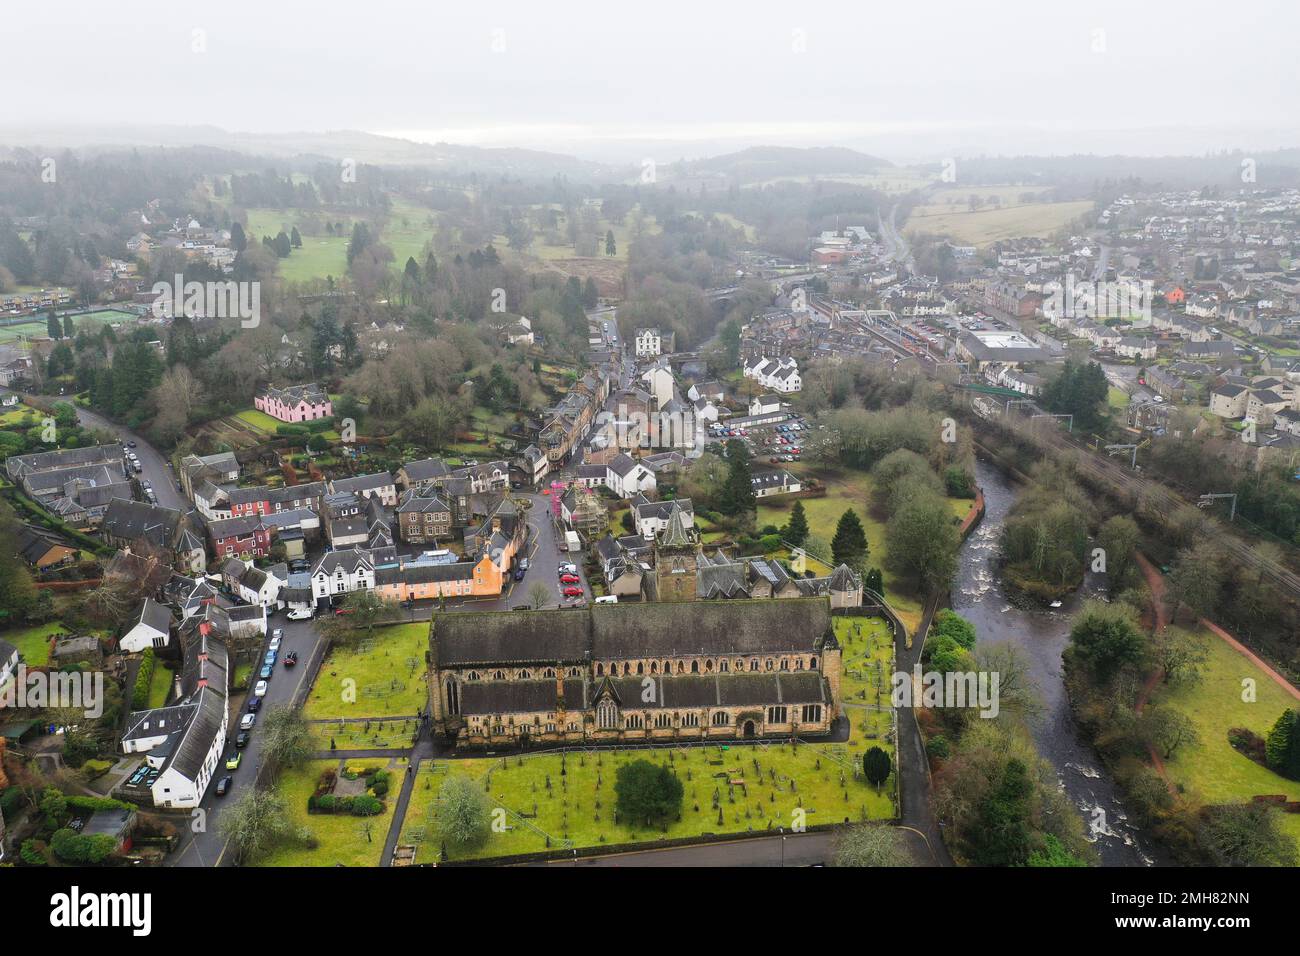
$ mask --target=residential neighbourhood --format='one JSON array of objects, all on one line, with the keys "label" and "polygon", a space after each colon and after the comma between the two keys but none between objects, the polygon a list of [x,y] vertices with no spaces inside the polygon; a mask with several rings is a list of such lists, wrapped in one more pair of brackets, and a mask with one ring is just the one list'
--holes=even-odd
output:
[{"label": "residential neighbourhood", "polygon": [[[532,876],[569,888],[605,869],[627,891],[643,869],[672,869],[674,888],[761,866],[767,891],[807,897],[819,870],[904,869],[874,922],[928,926],[939,879],[959,916],[1011,900],[1027,932],[1068,910],[1073,936],[1134,928],[1247,929],[1278,923],[1286,873],[1300,866],[1300,166],[1288,98],[1300,12],[1154,5],[1123,9],[826,6],[803,12],[673,5],[644,10],[421,7],[247,9],[238,0],[197,24],[182,10],[9,12],[9,114],[0,120],[0,869],[15,870],[8,922],[183,945],[194,935],[197,867],[298,942],[354,948],[409,912],[436,928],[499,927],[502,893],[460,893],[450,915],[430,908],[430,891],[515,874],[510,902],[537,898]],[[376,900],[362,920],[261,890],[282,871],[299,874],[311,900]],[[223,938],[248,917],[215,916]]]}]

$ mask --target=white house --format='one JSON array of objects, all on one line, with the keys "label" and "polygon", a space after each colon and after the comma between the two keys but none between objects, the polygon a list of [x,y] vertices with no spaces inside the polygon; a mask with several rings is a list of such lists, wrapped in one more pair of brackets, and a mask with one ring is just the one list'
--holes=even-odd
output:
[{"label": "white house", "polygon": [[172,620],[171,612],[166,606],[146,597],[133,617],[129,628],[119,640],[119,648],[126,653],[138,653],[147,648],[163,648],[169,643]]},{"label": "white house", "polygon": [[752,365],[746,365],[744,371],[745,376],[754,380],[771,391],[783,394],[788,394],[800,391],[802,386],[796,360],[790,356],[777,359],[771,358],[760,358]]},{"label": "white house", "polygon": [[754,493],[757,498],[799,492],[802,487],[801,482],[794,476],[784,469],[753,473],[751,480]]},{"label": "white house", "polygon": [[749,414],[753,416],[781,411],[782,401],[780,396],[774,393],[766,393],[752,398],[749,405]]},{"label": "white house", "polygon": [[693,526],[694,520],[693,505],[691,499],[681,499],[662,501],[650,501],[641,496],[632,502],[635,516],[635,525],[638,533],[645,539],[653,539],[657,533],[667,529],[674,505],[681,509],[688,524]]},{"label": "white house", "polygon": [[675,383],[671,370],[665,365],[659,364],[649,369],[641,375],[641,380],[646,383],[646,389],[655,399],[661,408],[673,401],[675,394]]},{"label": "white house", "polygon": [[658,482],[653,471],[624,452],[612,459],[607,465],[606,484],[619,498],[629,498],[641,492],[655,489]]},{"label": "white house", "polygon": [[658,328],[638,328],[635,333],[635,355],[639,358],[656,357],[672,350],[672,333],[662,334]]},{"label": "white house", "polygon": [[373,589],[375,580],[375,567],[368,551],[356,548],[348,548],[326,553],[311,571],[312,596],[318,601],[336,596],[341,596],[353,591]]}]

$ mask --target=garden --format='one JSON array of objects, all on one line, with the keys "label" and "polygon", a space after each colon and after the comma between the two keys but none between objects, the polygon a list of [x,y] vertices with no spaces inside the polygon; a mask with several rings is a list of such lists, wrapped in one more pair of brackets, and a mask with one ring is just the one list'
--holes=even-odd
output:
[{"label": "garden", "polygon": [[408,763],[404,757],[386,761],[314,760],[283,772],[276,785],[276,793],[283,799],[291,824],[301,831],[303,839],[286,842],[257,861],[257,866],[274,867],[319,866],[379,867],[396,800],[394,795],[400,787]]},{"label": "garden", "polygon": [[[474,758],[424,764],[415,783],[400,842],[417,846],[417,862],[435,862],[446,849],[448,860],[487,858],[565,849],[623,845],[725,834],[754,833],[863,820],[892,818],[895,814],[890,781],[874,788],[864,777],[861,758],[852,758],[845,747],[774,742],[751,745],[713,745],[541,753],[500,758]],[[639,761],[648,761],[681,782],[681,808],[661,821],[650,824],[618,817],[615,783],[620,770]],[[439,793],[452,775],[469,780],[482,795],[495,823],[478,844],[463,846],[447,842],[439,816]]]},{"label": "garden", "polygon": [[425,656],[428,646],[429,622],[413,622],[377,628],[355,645],[334,647],[322,665],[305,707],[306,716],[313,721],[340,718],[378,718],[412,716],[427,707]]}]

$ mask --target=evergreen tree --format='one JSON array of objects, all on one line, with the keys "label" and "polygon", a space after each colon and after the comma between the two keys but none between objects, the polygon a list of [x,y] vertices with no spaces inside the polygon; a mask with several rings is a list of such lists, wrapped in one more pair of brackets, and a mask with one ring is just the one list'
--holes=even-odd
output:
[{"label": "evergreen tree", "polygon": [[231,234],[230,245],[237,253],[241,253],[247,248],[247,237],[245,231],[239,222],[233,222],[230,230]]},{"label": "evergreen tree", "polygon": [[1266,763],[1268,767],[1284,777],[1295,780],[1300,780],[1300,711],[1289,709],[1281,714],[1266,737]]},{"label": "evergreen tree", "polygon": [[971,862],[978,866],[1020,866],[1027,862],[1031,849],[1030,800],[1033,788],[1026,765],[1019,758],[1012,758],[1006,764],[1000,777],[978,808],[977,823],[973,826]]},{"label": "evergreen tree", "polygon": [[290,238],[282,229],[274,239],[273,244],[274,251],[279,258],[288,258],[292,250],[292,244]]},{"label": "evergreen tree", "polygon": [[62,338],[63,333],[61,324],[55,312],[52,309],[47,319],[47,333],[50,339],[57,341]]},{"label": "evergreen tree", "polygon": [[300,233],[297,227],[293,225],[291,232],[290,241],[293,248],[301,248],[303,244]]},{"label": "evergreen tree", "polygon": [[75,323],[72,315],[69,314],[64,317],[63,326],[64,336],[69,339],[75,338]]},{"label": "evergreen tree", "polygon": [[855,511],[851,508],[845,511],[840,518],[831,544],[833,561],[835,565],[846,564],[852,568],[857,568],[868,555],[868,544],[862,524]]},{"label": "evergreen tree", "polygon": [[809,533],[809,529],[804,508],[801,500],[796,500],[792,509],[789,520],[783,532],[785,539],[792,545],[798,546],[803,544]]},{"label": "evergreen tree", "polygon": [[733,516],[753,512],[756,507],[756,498],[753,488],[748,452],[743,442],[731,439],[726,446],[726,454],[729,470],[720,494],[719,509],[722,513]]},{"label": "evergreen tree", "polygon": [[616,256],[616,247],[615,238],[611,228],[607,233],[605,239],[605,252],[607,256]]}]

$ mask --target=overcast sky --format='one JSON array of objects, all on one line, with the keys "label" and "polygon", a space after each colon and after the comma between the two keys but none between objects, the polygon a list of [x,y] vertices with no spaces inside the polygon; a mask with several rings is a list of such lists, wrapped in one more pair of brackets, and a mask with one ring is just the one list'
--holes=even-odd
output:
[{"label": "overcast sky", "polygon": [[1296,138],[1299,2],[1276,0],[1216,4],[1197,0],[934,2],[863,0],[819,2],[565,2],[465,2],[194,0],[4,0],[5,65],[0,75],[0,125],[211,124],[235,131],[276,132],[357,129],[479,145],[521,145],[607,158],[644,140],[734,144],[850,145],[899,159],[927,158],[951,152],[1187,152],[1300,144]]}]

